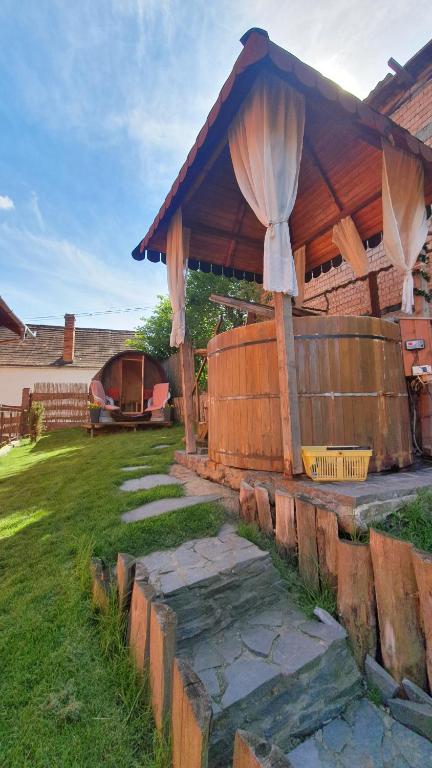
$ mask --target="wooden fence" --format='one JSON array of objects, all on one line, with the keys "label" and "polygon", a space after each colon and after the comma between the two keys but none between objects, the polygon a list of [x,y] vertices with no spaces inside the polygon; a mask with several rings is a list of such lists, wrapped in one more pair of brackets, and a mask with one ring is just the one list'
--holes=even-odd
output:
[{"label": "wooden fence", "polygon": [[[300,574],[308,586],[315,589],[324,584],[332,588],[336,596],[339,616],[348,633],[357,662],[362,667],[367,654],[375,658],[378,654],[388,672],[400,683],[405,676],[422,687],[432,689],[432,554],[417,550],[409,542],[397,539],[385,533],[371,529],[369,543],[339,538],[337,514],[294,497],[286,491],[275,491],[275,532],[276,544],[281,555],[297,555]],[[241,516],[249,522],[254,521],[263,529],[262,515],[263,495],[268,492],[262,487],[255,488],[255,506],[251,497],[252,488],[244,483],[240,494]]]},{"label": "wooden fence", "polygon": [[10,442],[15,439],[19,438],[22,433],[23,427],[23,418],[24,414],[21,406],[0,405],[0,447]]},{"label": "wooden fence", "polygon": [[[183,396],[173,397],[174,411],[174,417],[176,422],[184,423],[184,407]],[[196,420],[202,422],[207,422],[207,393],[205,392],[200,394],[199,399],[199,419]],[[193,395],[193,411],[197,416],[197,403],[196,394]]]},{"label": "wooden fence", "polygon": [[30,397],[31,403],[38,402],[43,403],[45,411],[45,418],[44,422],[46,430],[53,430],[80,425],[88,421],[88,409],[87,405],[89,397],[87,385],[82,383],[36,383]]},{"label": "wooden fence", "polygon": [[182,395],[181,365],[180,362],[180,352],[174,353],[168,358],[161,363],[164,370],[167,376],[168,381],[170,385],[170,390],[172,397],[176,398]]}]

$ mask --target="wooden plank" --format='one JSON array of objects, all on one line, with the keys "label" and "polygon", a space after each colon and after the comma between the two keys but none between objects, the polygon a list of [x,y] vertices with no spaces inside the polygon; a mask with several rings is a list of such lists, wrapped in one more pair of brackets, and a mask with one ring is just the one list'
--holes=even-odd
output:
[{"label": "wooden plank", "polygon": [[255,523],[257,518],[257,506],[254,489],[250,484],[243,480],[242,480],[240,484],[239,496],[240,516],[246,523]]},{"label": "wooden plank", "polygon": [[362,669],[367,653],[375,659],[377,648],[377,631],[376,606],[373,571],[369,545],[339,539],[337,543],[337,557],[338,579],[337,600],[339,616],[349,635],[354,655],[358,664]]},{"label": "wooden plank", "polygon": [[297,537],[295,515],[295,501],[293,496],[288,492],[281,490],[275,490],[275,514],[276,518],[275,535],[277,549],[281,555],[289,556],[294,554],[297,548]]},{"label": "wooden plank", "polygon": [[378,283],[378,276],[376,271],[372,271],[368,273],[368,285],[370,297],[371,309],[371,313],[373,317],[380,317],[381,313],[380,308],[379,292]]},{"label": "wooden plank", "polygon": [[429,687],[432,691],[432,554],[423,552],[418,550],[413,550],[412,555],[414,569],[418,592],[420,611],[420,618],[426,644],[426,665]]},{"label": "wooden plank", "polygon": [[275,314],[274,307],[270,306],[226,296],[215,294],[211,294],[209,297],[209,301],[220,304],[247,312],[250,312],[263,317],[270,319],[274,318]]},{"label": "wooden plank", "polygon": [[291,297],[278,292],[274,293],[275,317],[278,363],[283,448],[284,458],[284,471],[287,476],[291,477],[296,474],[301,474],[303,470],[301,455],[301,446],[299,408],[297,389],[297,375],[295,357],[294,340],[292,316],[292,302]]},{"label": "wooden plank", "polygon": [[119,611],[124,612],[128,611],[130,606],[135,575],[135,558],[127,553],[118,553],[116,571],[116,576],[118,603]]},{"label": "wooden plank", "polygon": [[177,618],[175,613],[168,605],[152,602],[150,610],[150,649],[149,660],[152,709],[157,729],[166,733],[169,723],[169,716],[171,708],[172,690],[172,672],[176,640],[176,632]]},{"label": "wooden plank", "polygon": [[296,511],[295,509],[297,529],[299,569],[301,577],[309,587],[315,589],[319,588],[319,570],[316,527],[316,511],[314,506],[307,502],[296,499]]},{"label": "wooden plank", "polygon": [[194,361],[192,348],[189,341],[185,341],[179,348],[180,354],[181,375],[184,404],[185,445],[186,453],[196,453],[196,439],[194,427],[193,398],[192,394],[194,385]]},{"label": "wooden plank", "polygon": [[337,570],[338,556],[338,526],[337,517],[334,512],[318,508],[317,507],[316,514],[317,546],[319,567],[321,580],[335,591],[337,590],[338,578]]},{"label": "wooden plank", "polygon": [[386,668],[399,683],[405,676],[424,688],[426,682],[426,665],[425,650],[420,625],[416,582],[412,557],[412,545],[405,541],[398,540],[390,536],[370,529],[370,548],[373,567],[378,614],[382,657]]},{"label": "wooden plank", "polygon": [[259,527],[262,532],[268,535],[273,535],[273,525],[268,490],[263,486],[256,485],[255,488],[255,497],[257,508],[257,514]]},{"label": "wooden plank", "polygon": [[210,725],[212,713],[211,703],[205,687],[188,662],[175,658],[173,666],[172,693],[171,731],[172,741],[172,768],[208,768],[208,745]]},{"label": "wooden plank", "polygon": [[128,640],[131,657],[137,671],[142,674],[149,660],[150,652],[150,622],[151,604],[155,597],[155,590],[148,584],[144,582],[135,580],[133,584],[129,617]]}]

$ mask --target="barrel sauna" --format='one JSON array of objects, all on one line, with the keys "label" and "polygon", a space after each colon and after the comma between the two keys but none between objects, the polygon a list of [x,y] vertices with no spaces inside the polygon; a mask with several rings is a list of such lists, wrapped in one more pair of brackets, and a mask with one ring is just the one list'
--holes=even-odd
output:
[{"label": "barrel sauna", "polygon": [[115,404],[119,406],[120,411],[112,413],[114,418],[118,415],[122,419],[127,416],[142,416],[148,400],[153,395],[153,385],[167,381],[166,375],[160,363],[143,352],[130,349],[122,351],[110,358],[93,378],[100,380],[104,388],[105,394],[113,398]]},{"label": "barrel sauna", "polygon": [[[370,471],[380,471],[397,467],[402,468],[412,463],[412,446],[408,399],[403,369],[399,327],[395,324],[378,318],[360,317],[309,317],[293,317],[302,445],[361,445],[373,448]],[[214,337],[208,344],[208,395],[209,455],[214,461],[233,467],[283,472],[283,460],[275,321],[271,320],[237,328]]]}]

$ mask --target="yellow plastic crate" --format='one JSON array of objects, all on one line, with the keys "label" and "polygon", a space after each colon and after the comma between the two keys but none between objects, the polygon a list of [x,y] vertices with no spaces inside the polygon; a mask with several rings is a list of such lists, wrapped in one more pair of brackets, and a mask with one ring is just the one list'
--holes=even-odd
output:
[{"label": "yellow plastic crate", "polygon": [[366,480],[370,458],[373,450],[352,446],[302,446],[302,457],[307,475],[314,481],[362,481]]}]

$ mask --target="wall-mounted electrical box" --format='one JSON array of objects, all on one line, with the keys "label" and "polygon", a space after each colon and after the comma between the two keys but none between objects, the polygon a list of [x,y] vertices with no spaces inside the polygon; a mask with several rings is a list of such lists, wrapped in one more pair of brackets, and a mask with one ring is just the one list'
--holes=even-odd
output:
[{"label": "wall-mounted electrical box", "polygon": [[415,376],[429,375],[432,374],[432,365],[426,365],[428,364],[424,365],[413,365],[412,368],[412,375]]},{"label": "wall-mounted electrical box", "polygon": [[432,365],[432,325],[431,318],[422,318],[413,316],[412,318],[400,318],[400,324],[404,370],[405,376],[419,375],[422,373],[429,373]]}]

